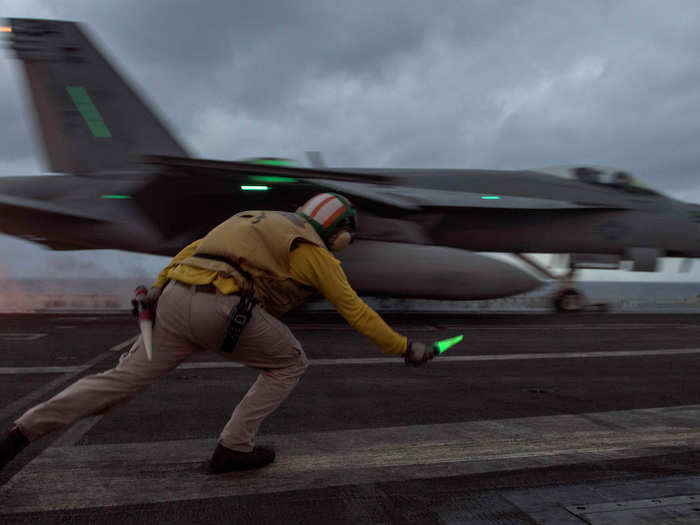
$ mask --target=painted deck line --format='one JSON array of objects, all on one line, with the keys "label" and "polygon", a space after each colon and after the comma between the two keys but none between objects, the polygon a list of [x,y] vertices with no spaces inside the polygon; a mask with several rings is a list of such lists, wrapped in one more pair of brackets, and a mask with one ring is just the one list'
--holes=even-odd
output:
[{"label": "painted deck line", "polygon": [[[49,374],[53,373],[70,374],[79,373],[88,368],[89,368],[109,355],[110,354],[100,354],[100,359],[96,361],[92,360],[82,365],[72,366],[55,366],[23,367],[0,367],[0,375],[6,374],[10,375],[21,374]],[[108,352],[117,352],[134,343],[139,335],[136,335],[110,348]]]},{"label": "painted deck line", "polygon": [[[579,352],[539,353],[507,354],[495,354],[444,356],[434,359],[428,366],[433,366],[438,363],[444,363],[478,361],[498,361],[548,359],[618,358],[625,357],[663,356],[684,355],[700,355],[700,349],[660,349],[658,350],[625,351]],[[394,357],[364,358],[309,359],[310,364],[316,366],[395,364],[404,364],[400,356]],[[78,373],[93,365],[79,365],[81,366],[31,367],[0,367],[0,375],[28,374],[73,373]],[[230,368],[241,368],[245,366],[232,361],[215,361],[213,362],[186,362],[179,365],[176,369],[207,369]]]},{"label": "painted deck line", "polygon": [[586,523],[595,524],[654,523],[661,524],[698,523],[698,503],[700,503],[700,497],[697,493],[666,497],[629,500],[591,504],[573,505],[565,507],[567,511],[580,518]]},{"label": "painted deck line", "polygon": [[73,446],[82,439],[82,437],[90,431],[96,424],[100,422],[104,415],[98,415],[94,416],[90,416],[80,420],[71,426],[57,439],[52,443],[51,447]]},{"label": "painted deck line", "polygon": [[[397,324],[391,326],[398,332],[410,332],[433,331],[447,329],[466,331],[510,331],[555,330],[589,330],[593,331],[626,329],[635,330],[680,329],[695,329],[700,330],[700,324],[680,323],[635,323],[579,324],[527,324],[502,326],[494,325],[474,325],[466,321],[462,324],[451,323],[445,324],[437,321],[433,324],[404,326]],[[340,324],[316,324],[292,323],[288,327],[293,331],[355,331],[350,325]]]},{"label": "painted deck line", "polygon": [[700,349],[696,348],[689,349],[664,349],[632,351],[611,351],[587,352],[534,353],[511,354],[491,355],[453,356],[442,356],[433,360],[432,362],[478,361],[528,360],[531,359],[567,359],[625,357],[655,356],[688,355],[700,354]]},{"label": "painted deck line", "polygon": [[62,386],[72,380],[81,373],[102,361],[113,355],[110,351],[105,351],[79,366],[73,371],[60,376],[39,388],[27,394],[19,399],[0,409],[0,421],[6,420],[14,416],[18,416],[38,400],[53,390]]},{"label": "painted deck line", "polygon": [[[512,354],[502,354],[443,356],[433,359],[427,366],[433,366],[440,363],[467,362],[472,361],[499,361],[545,359],[568,359],[601,358],[687,355],[700,355],[700,349],[661,349],[659,350],[587,352],[534,353]],[[400,356],[394,357],[362,358],[316,359],[310,359],[309,363],[313,366],[358,365],[391,364],[405,364]],[[180,369],[236,368],[245,366],[238,363],[227,361],[215,362],[187,362],[176,367]]]},{"label": "painted deck line", "polygon": [[211,498],[401,480],[434,478],[673,453],[700,447],[700,405],[498,420],[259,436],[258,442],[275,445],[278,458],[272,465],[258,471],[212,475],[205,465],[216,443],[214,438],[163,442],[54,447],[48,448],[0,489],[0,514],[108,507]]},{"label": "painted deck line", "polygon": [[[353,332],[356,330],[348,324],[318,324],[292,323],[287,325],[292,331],[326,331],[331,332],[336,331]],[[437,325],[392,325],[392,328],[399,332],[413,332],[434,331],[438,330]]]},{"label": "painted deck line", "polygon": [[681,329],[700,329],[700,324],[692,324],[634,323],[584,324],[561,325],[557,324],[521,325],[496,326],[492,325],[483,325],[483,326],[464,324],[443,324],[437,323],[440,328],[460,330],[496,331],[545,330],[589,330],[593,331],[629,329],[638,330]]},{"label": "painted deck line", "polygon": [[41,374],[64,373],[69,373],[84,370],[86,367],[82,366],[57,366],[35,367],[0,367],[0,375],[5,374],[11,375],[20,374]]},{"label": "painted deck line", "polygon": [[34,341],[42,338],[48,335],[45,333],[0,333],[0,340],[8,341],[13,342]]},{"label": "painted deck line", "polygon": [[121,351],[122,350],[126,347],[133,344],[135,342],[139,335],[138,334],[110,348],[110,351],[115,352]]}]

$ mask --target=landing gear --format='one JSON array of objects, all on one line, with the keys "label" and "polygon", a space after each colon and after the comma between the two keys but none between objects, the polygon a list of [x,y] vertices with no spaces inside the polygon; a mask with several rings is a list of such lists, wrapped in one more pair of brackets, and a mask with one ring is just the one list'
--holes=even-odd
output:
[{"label": "landing gear", "polygon": [[551,304],[556,312],[566,313],[581,312],[589,308],[588,301],[583,293],[575,287],[574,276],[575,268],[570,268],[564,275],[556,276],[547,268],[531,258],[522,254],[513,254],[518,258],[539,271],[551,279],[559,282],[559,287],[551,296]]},{"label": "landing gear", "polygon": [[585,303],[585,299],[582,293],[575,289],[567,288],[566,289],[562,289],[555,293],[552,298],[552,303],[556,311],[562,313],[580,312],[584,309]]},{"label": "landing gear", "polygon": [[552,295],[552,301],[555,311],[562,313],[582,312],[586,306],[587,301],[582,292],[575,288],[574,283],[575,268],[570,268],[568,272],[558,278],[560,285],[559,289]]}]

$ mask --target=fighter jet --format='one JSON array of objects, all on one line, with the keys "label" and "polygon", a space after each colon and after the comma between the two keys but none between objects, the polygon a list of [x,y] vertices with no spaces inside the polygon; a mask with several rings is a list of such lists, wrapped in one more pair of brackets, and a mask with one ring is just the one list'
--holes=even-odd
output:
[{"label": "fighter jet", "polygon": [[[531,290],[546,282],[537,275],[562,281],[552,301],[559,311],[576,311],[584,307],[584,299],[571,280],[572,272],[558,277],[525,253],[569,253],[569,268],[619,268],[626,264],[636,271],[654,271],[660,257],[697,257],[700,253],[700,206],[675,200],[645,186],[625,171],[587,166],[548,170],[343,169],[326,167],[318,155],[312,155],[310,167],[275,158],[223,161],[192,158],[139,94],[99,51],[85,28],[71,21],[12,19],[1,29],[9,38],[13,52],[23,65],[51,175],[0,178],[0,231],[58,250],[117,249],[170,256],[236,212],[253,209],[293,210],[319,191],[339,192],[352,200],[361,214],[355,243],[343,253],[343,265],[352,284],[361,295],[467,300],[503,297]],[[516,254],[531,270],[490,257],[485,251]]]}]

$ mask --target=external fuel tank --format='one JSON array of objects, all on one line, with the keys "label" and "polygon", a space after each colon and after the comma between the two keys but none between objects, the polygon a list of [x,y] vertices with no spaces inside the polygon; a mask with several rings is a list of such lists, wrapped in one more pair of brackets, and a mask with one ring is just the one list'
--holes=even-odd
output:
[{"label": "external fuel tank", "polygon": [[359,295],[450,300],[475,300],[495,298],[513,295],[534,289],[543,284],[539,279],[516,266],[494,258],[455,248],[403,243],[361,240],[355,242],[338,255],[350,282]]}]

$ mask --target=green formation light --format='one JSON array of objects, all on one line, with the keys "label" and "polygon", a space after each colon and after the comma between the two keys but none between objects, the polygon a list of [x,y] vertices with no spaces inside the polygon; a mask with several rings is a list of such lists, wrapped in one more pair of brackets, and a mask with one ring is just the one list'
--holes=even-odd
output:
[{"label": "green formation light", "polygon": [[297,165],[297,161],[287,159],[271,158],[258,158],[251,161],[254,164],[262,165],[279,166],[288,166],[293,167]]},{"label": "green formation light", "polygon": [[249,191],[265,191],[270,189],[269,186],[253,185],[242,185],[240,190]]},{"label": "green formation light", "polygon": [[457,336],[443,340],[434,342],[432,346],[433,351],[439,356],[450,348],[463,340],[463,334]]},{"label": "green formation light", "polygon": [[483,196],[480,198],[487,200],[494,200],[499,199],[502,197],[498,196]]},{"label": "green formation light", "polygon": [[129,195],[119,195],[113,194],[111,195],[101,195],[102,200],[103,199],[130,199],[133,197]]},{"label": "green formation light", "polygon": [[294,178],[289,177],[275,176],[249,176],[250,179],[256,182],[268,182],[275,183],[273,182],[286,183],[295,183],[299,180]]}]

